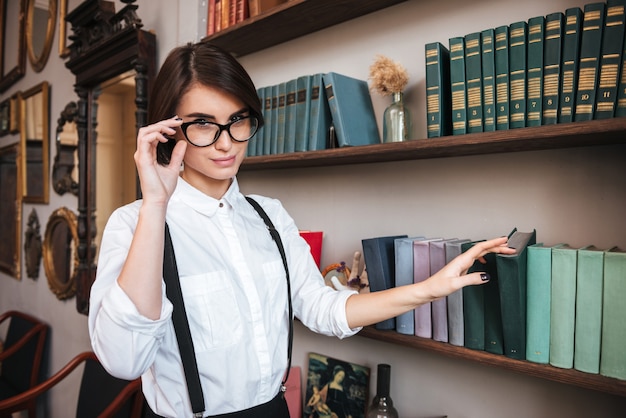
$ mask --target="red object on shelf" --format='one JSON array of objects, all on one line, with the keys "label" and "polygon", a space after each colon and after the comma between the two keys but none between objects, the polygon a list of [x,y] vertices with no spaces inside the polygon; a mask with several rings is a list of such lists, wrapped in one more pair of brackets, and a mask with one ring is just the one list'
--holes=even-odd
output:
[{"label": "red object on shelf", "polygon": [[315,261],[319,268],[321,268],[321,253],[322,247],[323,231],[300,231],[300,235],[306,240],[310,247],[312,255]]}]

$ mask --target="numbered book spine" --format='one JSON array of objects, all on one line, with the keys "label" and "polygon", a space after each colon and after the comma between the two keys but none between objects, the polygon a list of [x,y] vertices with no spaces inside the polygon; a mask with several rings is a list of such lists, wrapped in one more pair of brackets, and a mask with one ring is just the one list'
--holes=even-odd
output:
[{"label": "numbered book spine", "polygon": [[527,48],[528,28],[526,22],[517,22],[510,25],[509,34],[509,70],[510,92],[510,128],[520,128],[526,126],[526,110],[527,92],[526,88],[527,74]]},{"label": "numbered book spine", "polygon": [[468,133],[483,132],[483,111],[482,88],[481,38],[481,33],[472,33],[465,36],[465,57],[466,73],[467,107]]},{"label": "numbered book spine", "polygon": [[600,59],[606,7],[606,3],[594,3],[585,5],[582,30],[579,71],[574,116],[575,121],[593,120],[593,109],[595,105],[596,91],[598,82],[599,64]]},{"label": "numbered book spine", "polygon": [[526,126],[541,126],[543,89],[544,45],[545,21],[544,16],[529,18],[528,25],[527,69],[527,116]]},{"label": "numbered book spine", "polygon": [[450,76],[450,58],[448,49],[439,42],[434,42],[425,45],[426,84],[427,114],[427,138],[446,136],[452,134],[451,111]]},{"label": "numbered book spine", "polygon": [[272,154],[279,154],[284,153],[285,149],[286,116],[287,90],[287,82],[282,82],[278,84],[278,103],[276,123],[275,122],[276,130],[276,135],[275,139],[272,143],[275,148],[272,149]]},{"label": "numbered book spine", "polygon": [[559,97],[558,123],[572,122],[574,118],[575,93],[578,85],[578,72],[580,52],[580,46],[582,19],[583,14],[581,9],[579,7],[567,9],[565,15],[565,26],[563,38],[561,74]]},{"label": "numbered book spine", "polygon": [[[258,147],[257,149],[258,144],[262,139],[264,135],[263,131],[264,127],[262,126],[257,129],[257,131],[251,140],[249,141],[247,149],[247,156],[253,156],[258,155],[257,153]],[[264,110],[264,95],[265,93],[264,88],[260,88],[256,90],[261,105],[262,117]]]},{"label": "numbered book spine", "polygon": [[296,131],[296,106],[297,82],[295,78],[286,82],[286,92],[285,115],[285,123],[284,146],[283,152],[290,153],[295,151]]},{"label": "numbered book spine", "polygon": [[544,56],[543,85],[542,116],[542,125],[556,124],[558,122],[559,96],[559,88],[561,72],[561,57],[564,23],[564,17],[563,13],[557,12],[546,16],[545,27]]},{"label": "numbered book spine", "polygon": [[625,6],[626,2],[623,0],[607,0],[607,5],[604,32],[602,42],[602,50],[600,60],[600,69],[594,114],[594,119],[604,119],[614,117],[617,101],[617,92],[622,55],[624,44],[625,18]]},{"label": "numbered book spine", "polygon": [[452,101],[452,129],[453,135],[463,134],[467,133],[466,83],[465,72],[465,46],[463,37],[457,37],[449,39],[450,61],[450,77]]},{"label": "numbered book spine", "polygon": [[295,150],[297,152],[307,151],[308,147],[309,121],[311,101],[311,76],[308,75],[297,77],[296,109],[296,127]]},{"label": "numbered book spine", "polygon": [[496,130],[496,109],[495,104],[496,86],[495,63],[495,36],[493,28],[481,32],[482,75],[483,107],[483,130],[487,132]]},{"label": "numbered book spine", "polygon": [[495,59],[496,95],[496,130],[505,130],[509,129],[509,46],[509,30],[508,26],[500,26],[494,30],[495,34],[495,51],[494,55]]}]

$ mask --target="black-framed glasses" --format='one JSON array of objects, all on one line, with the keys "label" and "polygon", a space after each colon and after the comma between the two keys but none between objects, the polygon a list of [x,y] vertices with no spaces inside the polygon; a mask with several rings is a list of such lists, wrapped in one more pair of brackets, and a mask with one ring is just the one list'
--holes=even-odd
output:
[{"label": "black-framed glasses", "polygon": [[251,115],[236,119],[224,125],[215,122],[200,120],[183,123],[180,128],[188,142],[197,147],[206,147],[215,143],[223,131],[227,132],[232,140],[236,142],[245,142],[252,138],[257,131],[259,126],[259,121],[255,116]]}]

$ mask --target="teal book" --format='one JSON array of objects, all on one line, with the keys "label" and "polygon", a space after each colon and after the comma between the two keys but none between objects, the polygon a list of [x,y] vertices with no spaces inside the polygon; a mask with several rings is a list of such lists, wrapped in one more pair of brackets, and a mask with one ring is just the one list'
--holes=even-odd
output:
[{"label": "teal book", "polygon": [[527,277],[526,326],[526,360],[541,364],[549,364],[550,346],[550,332],[552,269],[552,249],[564,245],[560,244],[550,246],[539,243],[527,247]]},{"label": "teal book", "polygon": [[264,117],[263,138],[259,138],[260,140],[258,144],[257,151],[257,155],[265,155],[266,145],[271,140],[272,132],[271,112],[272,104],[272,86],[267,86],[263,88],[264,90],[263,117]]},{"label": "teal book", "polygon": [[285,124],[284,147],[283,152],[288,153],[295,152],[296,124],[296,84],[297,82],[295,78],[286,82],[286,92],[285,115]]},{"label": "teal book", "polygon": [[578,87],[576,91],[576,97],[574,113],[574,120],[579,121],[592,120],[595,103],[598,84],[599,65],[601,53],[606,7],[606,3],[591,3],[584,6],[581,42],[579,71],[578,76]]},{"label": "teal book", "polygon": [[270,113],[271,125],[271,134],[268,141],[267,136],[264,146],[264,154],[266,155],[275,154],[277,146],[276,143],[277,133],[278,127],[277,123],[279,95],[279,89],[277,84],[271,86],[272,91],[271,96],[271,109]]},{"label": "teal book", "polygon": [[[406,235],[398,235],[396,236],[386,236],[363,239],[362,244],[364,262],[367,270],[371,293],[395,287],[395,253],[394,244],[396,239],[409,237]],[[396,330],[395,318],[391,318],[375,324],[375,329],[386,330]]]},{"label": "teal book", "polygon": [[466,82],[467,108],[467,129],[468,133],[483,132],[483,109],[482,86],[482,67],[481,44],[481,33],[478,32],[465,35],[465,60]]},{"label": "teal book", "polygon": [[[467,286],[462,289],[463,299],[464,342],[466,348],[485,351],[485,304],[484,285],[478,286]],[[483,271],[483,264],[476,260],[473,265],[468,269],[468,273],[479,271]],[[479,241],[472,241],[461,244],[462,252],[465,252]]]},{"label": "teal book", "polygon": [[558,121],[559,97],[559,90],[561,71],[561,57],[565,18],[563,13],[559,12],[547,15],[545,21],[544,61],[543,74],[542,125],[547,125],[556,124]]},{"label": "teal book", "polygon": [[574,107],[576,94],[578,83],[578,73],[580,53],[580,44],[582,29],[582,23],[583,13],[580,8],[576,7],[567,9],[565,15],[565,25],[563,37],[561,69],[561,75],[559,95],[558,123],[565,123],[574,121]]},{"label": "teal book", "polygon": [[[263,137],[263,126],[260,126],[255,134],[249,141],[247,147],[247,156],[254,156],[258,155],[257,152],[257,148],[259,141],[259,139]],[[264,105],[264,88],[257,88],[257,94],[259,98],[259,102],[261,106],[262,115],[263,117]]]},{"label": "teal book", "polygon": [[509,26],[509,71],[510,93],[510,111],[509,126],[511,129],[525,127],[526,123],[527,99],[527,62],[528,28],[527,22],[515,22]]},{"label": "teal book", "polygon": [[602,41],[602,47],[600,61],[600,71],[593,119],[604,119],[614,117],[617,104],[618,88],[620,69],[623,57],[625,25],[625,0],[607,0],[605,24]]},{"label": "teal book", "polygon": [[566,244],[552,249],[552,280],[551,293],[550,362],[551,366],[569,369],[573,368],[574,350],[575,315],[577,260],[577,249]]},{"label": "teal book", "polygon": [[335,73],[330,72],[323,75],[325,89],[337,141],[339,147],[354,146],[377,144],[381,143],[368,85],[366,81]]},{"label": "teal book", "polygon": [[272,150],[272,154],[280,154],[284,153],[285,149],[286,118],[286,110],[287,88],[286,82],[282,82],[278,84],[278,104],[275,124],[276,130],[275,141],[271,142],[273,146]]},{"label": "teal book", "polygon": [[[434,240],[441,240],[441,238],[430,238],[426,239],[413,241],[413,277],[414,283],[420,283],[428,279],[432,273],[430,270],[430,242]],[[415,323],[415,335],[424,338],[432,338],[432,303],[428,302],[419,306],[414,309]]]},{"label": "teal book", "polygon": [[[447,298],[448,322],[448,342],[453,345],[458,346],[464,346],[464,334],[463,311],[463,293],[462,288],[450,294]],[[452,241],[447,241],[445,244],[445,248],[446,264],[462,253],[461,245],[471,241],[468,239],[459,239]]]},{"label": "teal book", "polygon": [[594,246],[588,246],[578,250],[577,263],[576,306],[575,336],[574,351],[574,368],[579,371],[595,374],[599,373],[601,348],[602,311],[603,285],[604,251]]},{"label": "teal book", "polygon": [[439,42],[434,42],[425,45],[426,87],[427,123],[427,138],[447,136],[452,134],[450,79],[450,58],[448,49]]},{"label": "teal book", "polygon": [[295,142],[295,152],[308,151],[308,144],[309,122],[311,103],[311,76],[306,75],[298,77],[296,82],[297,86],[296,101],[296,119]]},{"label": "teal book", "polygon": [[496,89],[495,58],[495,33],[494,29],[489,29],[481,32],[482,76],[483,106],[483,130],[487,132],[496,130],[496,105],[495,101]]},{"label": "teal book", "polygon": [[527,98],[526,121],[526,126],[540,126],[542,122],[543,87],[544,51],[545,19],[542,15],[528,20],[528,35],[527,58]]},{"label": "teal book", "polygon": [[467,133],[467,112],[466,83],[465,60],[465,46],[463,37],[449,38],[450,64],[450,79],[452,102],[452,131],[453,135],[458,135]]},{"label": "teal book", "polygon": [[626,116],[626,39],[623,46],[621,66],[619,72],[617,96],[616,99],[615,117],[619,117]]},{"label": "teal book", "polygon": [[522,360],[526,360],[527,316],[527,272],[528,246],[536,244],[536,230],[528,232],[515,231],[509,238],[508,246],[517,250],[514,254],[497,254],[496,256],[503,328],[504,354],[508,357]]},{"label": "teal book", "polygon": [[495,62],[496,86],[496,130],[505,130],[509,129],[509,73],[509,30],[508,26],[501,26],[494,29],[495,43],[495,51],[494,58]]},{"label": "teal book", "polygon": [[623,300],[626,293],[626,250],[615,247],[605,253],[604,262],[603,317],[600,369],[600,374],[609,377],[626,380],[626,355],[624,355],[624,347],[626,347],[626,305]]},{"label": "teal book", "polygon": [[[425,237],[411,237],[409,238],[399,238],[394,241],[395,271],[395,286],[398,287],[411,284],[413,283],[413,241],[423,239]],[[395,318],[396,326],[396,332],[407,335],[415,335],[415,326],[414,309],[403,314],[399,315]]]},{"label": "teal book", "polygon": [[312,76],[311,81],[311,101],[309,121],[309,135],[308,150],[313,151],[326,149],[329,141],[329,132],[331,124],[331,118],[330,111],[326,97],[323,82],[323,74],[317,73]]}]

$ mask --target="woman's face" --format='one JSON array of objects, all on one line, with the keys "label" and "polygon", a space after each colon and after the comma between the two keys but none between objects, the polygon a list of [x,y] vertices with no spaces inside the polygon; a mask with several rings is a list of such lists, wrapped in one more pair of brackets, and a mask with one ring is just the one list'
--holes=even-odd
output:
[{"label": "woman's face", "polygon": [[[247,142],[235,142],[224,129],[219,136],[216,142],[209,146],[203,147],[198,147],[189,143],[186,150],[182,176],[187,182],[208,195],[218,199],[222,197],[228,188],[232,179],[236,174],[246,154]],[[243,116],[249,116],[248,108],[236,97],[215,88],[196,83],[181,97],[177,110],[177,115],[183,119],[183,123],[201,120],[218,123],[224,125]],[[176,136],[176,140],[186,140],[180,128]]]}]

